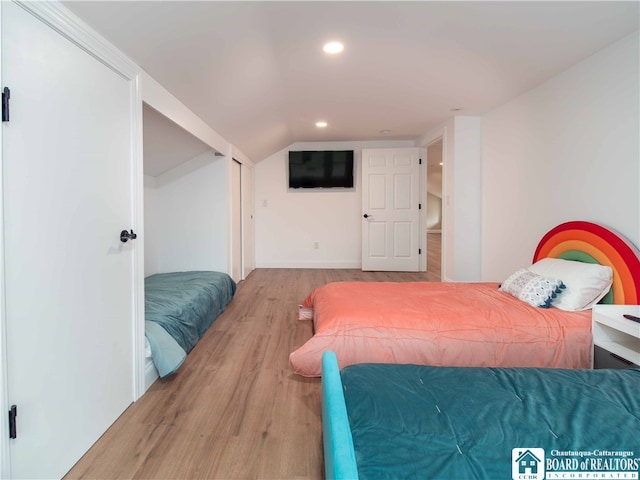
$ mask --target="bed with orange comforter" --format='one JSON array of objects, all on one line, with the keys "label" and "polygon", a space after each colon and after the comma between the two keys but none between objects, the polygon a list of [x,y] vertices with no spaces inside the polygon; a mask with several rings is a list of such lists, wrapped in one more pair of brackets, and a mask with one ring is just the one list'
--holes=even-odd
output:
[{"label": "bed with orange comforter", "polygon": [[313,319],[315,332],[312,338],[290,355],[290,363],[295,373],[305,376],[320,376],[322,353],[327,350],[335,351],[341,368],[358,363],[407,363],[442,366],[591,368],[591,311],[568,312],[554,308],[545,309],[533,307],[498,289],[498,283],[370,282],[334,282],[314,290],[300,306],[300,319]]},{"label": "bed with orange comforter", "polygon": [[[505,281],[500,290],[497,283],[373,282],[340,282],[328,284],[312,292],[299,307],[299,319],[313,321],[314,336],[289,356],[293,372],[306,376],[321,376],[321,355],[329,349],[335,352],[341,368],[358,363],[390,363],[444,366],[590,368],[592,359],[591,306],[598,302],[636,305],[640,300],[640,251],[630,242],[612,230],[590,222],[576,221],[561,224],[549,231],[539,242],[533,260],[536,264],[523,271],[527,276],[532,271],[549,283],[560,282],[565,290],[552,303],[551,298],[540,308],[505,291]],[[610,278],[599,277],[604,268]]]}]

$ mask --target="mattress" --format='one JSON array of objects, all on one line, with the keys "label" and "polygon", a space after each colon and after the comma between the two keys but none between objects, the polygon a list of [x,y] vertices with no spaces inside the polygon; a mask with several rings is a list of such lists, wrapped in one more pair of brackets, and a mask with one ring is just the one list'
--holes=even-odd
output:
[{"label": "mattress", "polygon": [[156,274],[145,278],[145,333],[151,347],[153,360],[162,378],[169,375],[179,367],[187,354],[194,346],[215,320],[224,310],[235,294],[236,285],[229,275],[220,272],[204,271],[190,271]]},{"label": "mattress", "polygon": [[[603,460],[618,458],[618,469],[638,473],[640,454],[640,370],[578,370],[523,368],[468,368],[401,365],[361,364],[344,368],[340,374],[360,479],[413,478],[437,480],[464,479],[511,479],[517,456],[529,451],[546,453],[549,467],[560,469],[573,464],[560,465],[564,452],[592,454],[595,462],[586,464],[590,468],[596,465],[614,467],[613,463],[603,464]],[[593,452],[616,452],[622,455],[606,455]],[[586,478],[582,477],[549,477],[554,478]]]},{"label": "mattress", "polygon": [[334,282],[314,290],[301,305],[300,319],[314,319],[314,336],[289,356],[293,372],[307,376],[320,376],[323,351],[334,350],[342,367],[357,363],[407,363],[446,366],[589,368],[591,364],[591,312],[567,312],[553,308],[545,309],[533,307],[499,290],[497,283],[373,282]]}]

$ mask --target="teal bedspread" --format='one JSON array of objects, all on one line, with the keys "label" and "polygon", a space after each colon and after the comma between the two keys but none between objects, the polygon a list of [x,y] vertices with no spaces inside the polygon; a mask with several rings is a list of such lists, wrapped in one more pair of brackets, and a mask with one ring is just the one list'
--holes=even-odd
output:
[{"label": "teal bedspread", "polygon": [[145,278],[145,311],[146,335],[151,346],[153,359],[161,377],[165,377],[176,371],[188,353],[217,318],[224,310],[235,294],[236,284],[227,274],[207,271],[192,271],[157,274]]},{"label": "teal bedspread", "polygon": [[[529,448],[545,449],[547,467],[561,469],[578,465],[556,463],[569,457],[552,456],[552,452],[591,451],[604,452],[633,452],[627,459],[615,465],[602,462],[613,457],[596,455],[587,466],[637,468],[640,461],[640,370],[576,370],[431,367],[427,366],[363,364],[346,367],[341,375],[360,479],[428,479],[432,480],[511,479],[514,471],[513,449],[526,453]],[[530,473],[519,478],[541,478]],[[547,478],[584,478],[559,476]]]}]

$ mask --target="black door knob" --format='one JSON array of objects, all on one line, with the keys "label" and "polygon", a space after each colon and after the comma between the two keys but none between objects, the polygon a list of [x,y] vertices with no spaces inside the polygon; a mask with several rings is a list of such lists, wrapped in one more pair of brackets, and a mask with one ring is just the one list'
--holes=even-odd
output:
[{"label": "black door knob", "polygon": [[369,215],[365,213],[363,216],[365,219],[369,217]]},{"label": "black door knob", "polygon": [[120,235],[120,238],[121,242],[126,243],[129,239],[133,240],[137,238],[137,234],[135,234],[132,229],[129,233],[127,230],[123,230]]}]

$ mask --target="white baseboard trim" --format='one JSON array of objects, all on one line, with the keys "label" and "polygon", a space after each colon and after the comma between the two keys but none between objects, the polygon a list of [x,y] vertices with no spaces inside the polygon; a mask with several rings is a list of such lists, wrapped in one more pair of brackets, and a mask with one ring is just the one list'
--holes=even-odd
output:
[{"label": "white baseboard trim", "polygon": [[145,393],[149,389],[154,382],[159,378],[158,372],[154,365],[152,360],[147,357],[145,367]]},{"label": "white baseboard trim", "polygon": [[361,269],[361,262],[324,262],[320,261],[314,262],[256,262],[256,268],[277,268],[300,269]]}]

